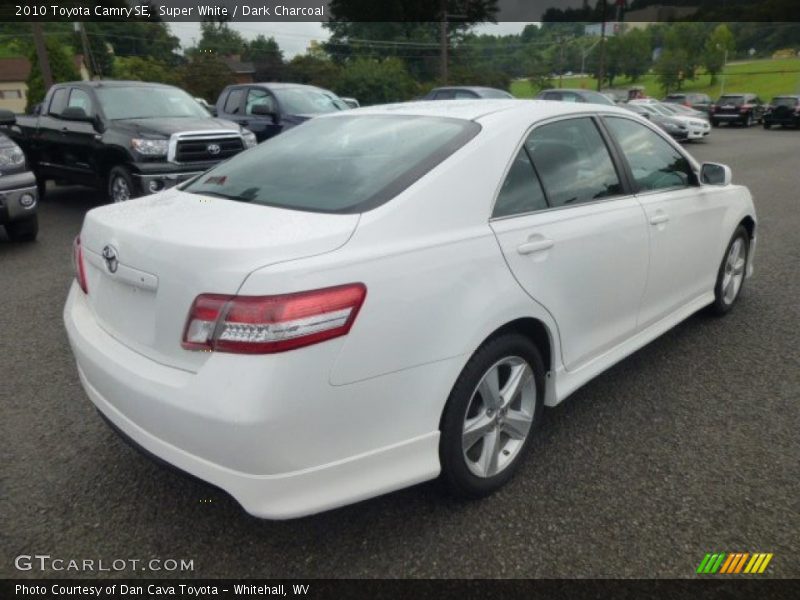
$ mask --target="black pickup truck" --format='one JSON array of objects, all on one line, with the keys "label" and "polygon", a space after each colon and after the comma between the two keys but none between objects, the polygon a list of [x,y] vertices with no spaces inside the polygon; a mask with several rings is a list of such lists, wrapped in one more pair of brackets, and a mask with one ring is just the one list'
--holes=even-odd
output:
[{"label": "black pickup truck", "polygon": [[[20,147],[0,131],[0,225],[4,226],[9,239],[16,242],[35,240],[38,232],[36,177],[28,169],[25,156]],[[12,126],[17,118],[10,111],[0,110],[0,126]]]},{"label": "black pickup truck", "polygon": [[17,117],[16,124],[6,128],[6,133],[23,148],[35,173],[40,196],[44,193],[46,180],[94,186],[107,191],[109,199],[118,202],[141,195],[160,191],[201,173],[220,162],[256,144],[256,136],[235,123],[213,117],[189,94],[173,86],[131,81],[93,81],[56,84],[49,90],[37,115]]}]

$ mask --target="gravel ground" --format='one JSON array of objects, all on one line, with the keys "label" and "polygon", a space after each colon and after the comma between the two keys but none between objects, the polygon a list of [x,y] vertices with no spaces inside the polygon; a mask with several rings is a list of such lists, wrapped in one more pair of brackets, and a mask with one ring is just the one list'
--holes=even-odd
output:
[{"label": "gravel ground", "polygon": [[[760,225],[755,278],[747,282],[738,308],[723,320],[696,315],[584,387],[559,407],[548,410],[530,455],[511,485],[489,499],[465,504],[445,497],[434,482],[316,516],[284,523],[252,519],[221,491],[150,462],[121,442],[97,415],[81,390],[61,321],[61,312],[71,276],[70,245],[85,211],[100,201],[96,193],[78,188],[53,189],[41,206],[41,236],[35,245],[12,245],[0,232],[0,410],[0,577],[26,576],[14,569],[14,556],[39,553],[69,559],[193,559],[195,577],[690,577],[707,551],[775,552],[769,575],[800,578],[800,437],[800,278],[799,131],[723,128],[688,149],[698,158],[731,164],[735,181],[748,185],[756,200]],[[161,576],[164,572],[126,571],[121,576]]]}]

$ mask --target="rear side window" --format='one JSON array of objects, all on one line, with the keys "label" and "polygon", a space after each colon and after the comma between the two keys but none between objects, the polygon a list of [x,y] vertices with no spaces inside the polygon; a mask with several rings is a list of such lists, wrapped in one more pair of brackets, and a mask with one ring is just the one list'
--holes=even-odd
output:
[{"label": "rear side window", "polygon": [[541,184],[534,170],[526,149],[522,148],[517,155],[508,172],[497,198],[492,217],[496,218],[528,213],[548,208]]},{"label": "rear side window", "polygon": [[544,188],[551,207],[559,207],[589,202],[621,194],[623,189],[605,143],[592,119],[587,117],[563,120],[539,127],[532,132],[525,144]]},{"label": "rear side window", "polygon": [[68,89],[64,88],[60,88],[55,90],[51,99],[48,111],[49,114],[59,116],[67,106]]},{"label": "rear side window", "polygon": [[242,99],[245,91],[241,88],[237,88],[230,91],[224,105],[223,111],[228,114],[239,114],[241,109]]},{"label": "rear side window", "polygon": [[93,113],[92,101],[90,95],[85,90],[73,88],[70,93],[68,104],[68,107],[82,108],[86,114],[91,116]]},{"label": "rear side window", "polygon": [[435,93],[434,100],[445,100],[454,99],[454,92],[451,90],[442,90]]},{"label": "rear side window", "polygon": [[691,181],[691,167],[687,159],[663,138],[642,124],[627,119],[616,117],[606,117],[606,123],[619,144],[630,166],[638,191],[648,191],[689,186]]},{"label": "rear side window", "polygon": [[354,213],[363,212],[389,201],[459,149],[481,130],[477,123],[461,119],[388,115],[362,115],[313,119],[217,166],[184,188],[188,192],[289,209],[330,213]]}]

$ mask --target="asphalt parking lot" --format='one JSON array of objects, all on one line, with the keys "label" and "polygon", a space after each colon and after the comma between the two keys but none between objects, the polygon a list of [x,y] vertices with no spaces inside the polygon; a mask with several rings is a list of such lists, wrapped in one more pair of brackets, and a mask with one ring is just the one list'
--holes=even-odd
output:
[{"label": "asphalt parking lot", "polygon": [[[800,131],[724,128],[713,131],[709,140],[687,146],[697,158],[730,164],[736,181],[751,187],[760,220],[755,278],[747,281],[738,307],[723,320],[696,315],[581,389],[559,407],[548,411],[527,461],[511,484],[489,499],[465,504],[442,495],[434,482],[302,520],[272,523],[251,518],[221,491],[152,463],[124,444],[99,418],[80,387],[63,328],[61,312],[72,275],[70,248],[86,210],[100,202],[98,194],[79,188],[52,189],[41,206],[39,241],[30,245],[15,245],[0,237],[0,577],[42,576],[14,569],[14,556],[37,553],[70,559],[194,559],[194,577],[690,577],[707,551],[774,552],[767,576],[800,577],[800,280]],[[161,576],[165,573],[122,571],[119,576]],[[82,574],[47,572],[48,576]]]}]

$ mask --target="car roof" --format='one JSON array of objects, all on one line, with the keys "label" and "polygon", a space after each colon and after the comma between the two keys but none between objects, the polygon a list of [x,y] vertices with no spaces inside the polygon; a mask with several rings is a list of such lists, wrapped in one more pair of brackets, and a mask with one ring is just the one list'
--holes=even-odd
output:
[{"label": "car roof", "polygon": [[257,82],[253,83],[232,84],[229,88],[242,87],[258,87],[270,90],[291,89],[300,89],[317,90],[332,93],[327,89],[316,86],[298,83],[270,82]]},{"label": "car roof", "polygon": [[367,107],[323,115],[319,118],[337,118],[356,115],[386,115],[423,116],[478,121],[487,116],[500,114],[512,118],[522,115],[542,119],[563,115],[598,112],[610,112],[630,115],[629,111],[609,105],[595,105],[597,110],[592,109],[592,104],[581,103],[577,104],[528,99],[464,99],[466,100],[434,101],[417,101]]},{"label": "car roof", "polygon": [[431,91],[446,90],[458,90],[481,91],[485,90],[500,91],[505,92],[507,91],[498,88],[494,88],[486,86],[442,86],[431,89]]},{"label": "car roof", "polygon": [[154,87],[175,88],[176,86],[154,82],[139,81],[133,80],[95,80],[93,81],[81,81],[63,82],[55,84],[61,86],[85,86],[95,88],[102,88],[106,87],[110,88],[119,87]]}]

